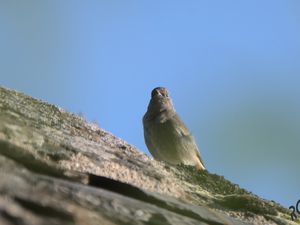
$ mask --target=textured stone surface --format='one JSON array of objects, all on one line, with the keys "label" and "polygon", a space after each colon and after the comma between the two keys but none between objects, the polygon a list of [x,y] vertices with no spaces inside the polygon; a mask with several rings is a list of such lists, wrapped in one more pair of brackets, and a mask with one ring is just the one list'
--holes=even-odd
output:
[{"label": "textured stone surface", "polygon": [[276,203],[262,199],[217,175],[206,172],[200,172],[189,166],[171,167],[148,157],[133,146],[92,124],[77,115],[71,114],[55,106],[8,89],[0,88],[0,224],[99,224],[173,224],[297,224],[290,220],[289,211]]}]

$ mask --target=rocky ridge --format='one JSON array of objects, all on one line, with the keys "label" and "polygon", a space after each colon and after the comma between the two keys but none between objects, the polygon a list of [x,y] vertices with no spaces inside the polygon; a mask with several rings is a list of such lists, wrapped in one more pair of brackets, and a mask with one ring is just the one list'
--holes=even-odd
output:
[{"label": "rocky ridge", "polygon": [[109,225],[162,224],[166,225],[201,224],[219,225],[224,224],[297,224],[290,219],[290,211],[277,203],[262,199],[219,176],[206,171],[200,172],[189,166],[183,166],[171,167],[161,162],[155,161],[131,145],[77,115],[69,113],[58,107],[9,89],[0,88],[0,224],[6,225],[17,224],[31,225],[48,224],[100,224]]}]

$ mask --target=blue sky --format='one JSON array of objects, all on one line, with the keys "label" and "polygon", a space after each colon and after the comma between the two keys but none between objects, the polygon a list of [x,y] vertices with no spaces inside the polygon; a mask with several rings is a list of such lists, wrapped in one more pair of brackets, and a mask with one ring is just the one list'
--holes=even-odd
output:
[{"label": "blue sky", "polygon": [[300,152],[300,88],[300,4],[299,0],[232,1],[50,1],[22,1],[0,1],[0,85],[18,90],[37,98],[48,101],[74,113],[81,113],[90,121],[95,121],[103,128],[124,139],[148,154],[144,141],[141,119],[146,110],[152,89],[157,86],[165,86],[170,90],[176,109],[196,138],[209,171],[222,175],[233,182],[265,198],[277,201],[288,207],[296,203],[300,196],[299,190]]}]

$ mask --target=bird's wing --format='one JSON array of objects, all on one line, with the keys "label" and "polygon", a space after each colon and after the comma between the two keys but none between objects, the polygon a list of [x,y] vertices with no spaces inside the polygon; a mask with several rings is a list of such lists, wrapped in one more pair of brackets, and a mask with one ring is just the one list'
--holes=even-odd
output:
[{"label": "bird's wing", "polygon": [[178,126],[174,127],[177,133],[181,136],[189,142],[187,143],[193,143],[194,150],[196,151],[197,156],[204,167],[204,163],[200,155],[200,153],[195,140],[193,136],[192,135],[189,130],[181,120],[179,116],[176,113],[172,119],[176,120],[176,124],[181,124],[181,126]]}]

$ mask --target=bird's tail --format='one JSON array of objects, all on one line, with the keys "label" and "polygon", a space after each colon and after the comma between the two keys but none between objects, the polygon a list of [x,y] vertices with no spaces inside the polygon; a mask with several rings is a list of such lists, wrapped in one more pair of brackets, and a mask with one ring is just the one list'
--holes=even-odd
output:
[{"label": "bird's tail", "polygon": [[198,170],[206,170],[206,169],[202,163],[199,161],[201,160],[199,160],[196,165],[195,165]]}]

